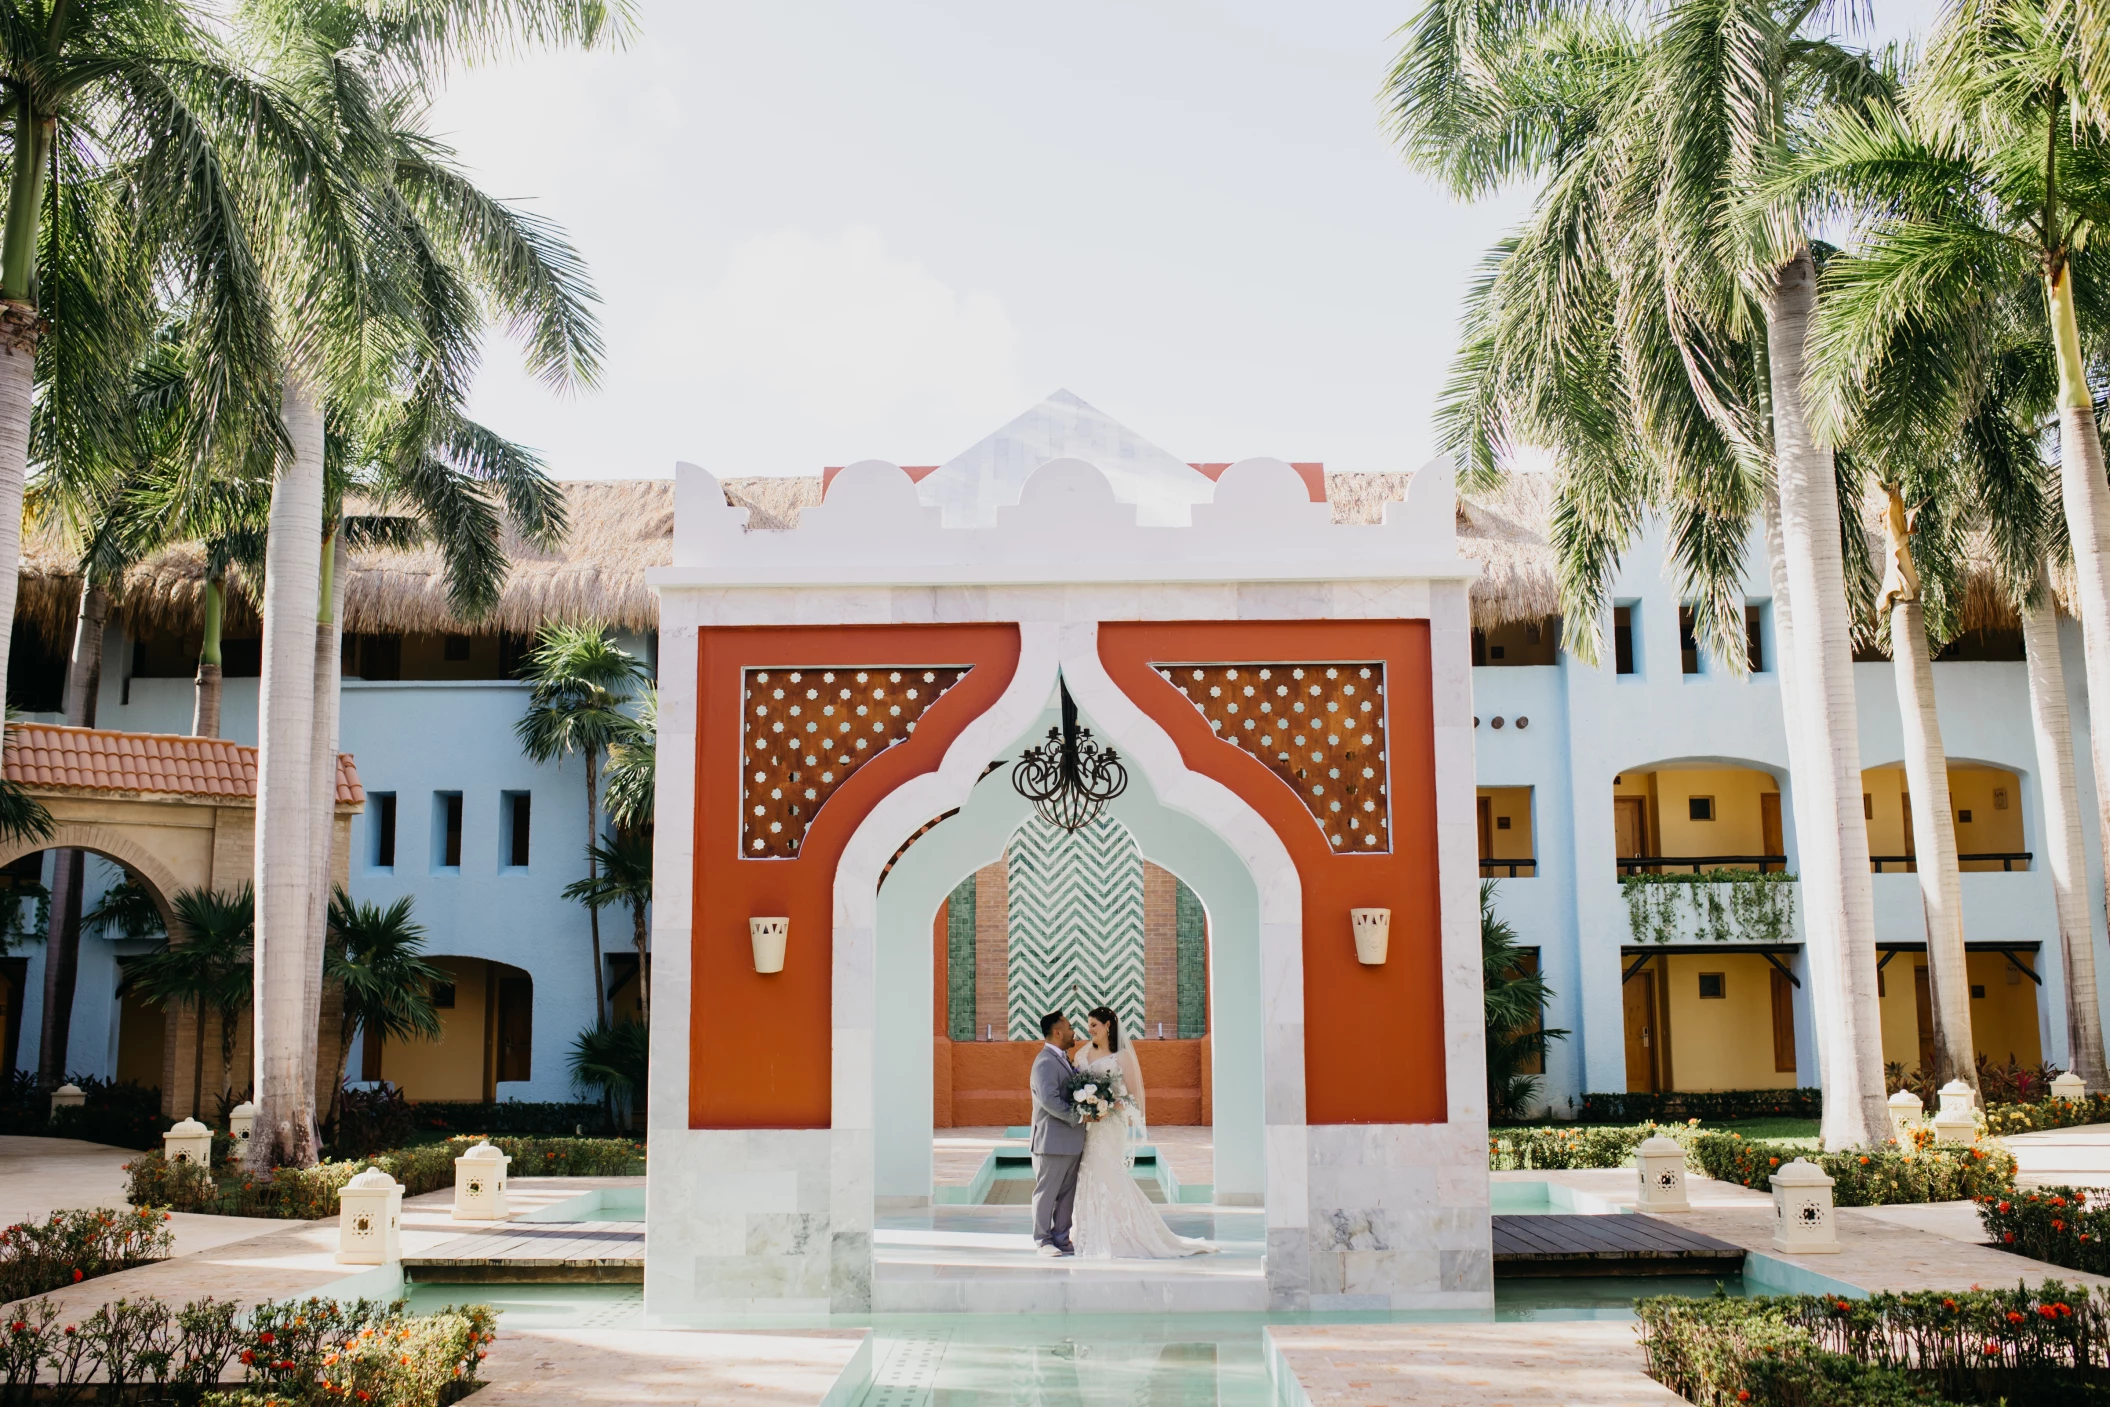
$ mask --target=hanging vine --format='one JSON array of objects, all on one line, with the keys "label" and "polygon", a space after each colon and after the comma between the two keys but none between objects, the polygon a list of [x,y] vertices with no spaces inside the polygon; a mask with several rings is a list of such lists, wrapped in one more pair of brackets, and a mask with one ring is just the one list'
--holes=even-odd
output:
[{"label": "hanging vine", "polygon": [[1641,874],[1622,877],[1621,888],[1628,907],[1630,928],[1634,942],[1663,944],[1690,939],[1709,941],[1778,944],[1792,941],[1796,876],[1732,870],[1716,870],[1698,874]]}]

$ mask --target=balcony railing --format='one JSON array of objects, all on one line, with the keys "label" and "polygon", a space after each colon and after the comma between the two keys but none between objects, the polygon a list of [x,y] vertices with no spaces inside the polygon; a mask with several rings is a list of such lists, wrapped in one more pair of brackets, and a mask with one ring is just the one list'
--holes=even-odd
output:
[{"label": "balcony railing", "polygon": [[1785,872],[1787,864],[1786,855],[1765,855],[1647,856],[1618,857],[1617,863],[1620,876],[1690,872],[1696,874],[1715,869],[1754,869],[1759,873]]},{"label": "balcony railing", "polygon": [[1481,878],[1498,878],[1535,877],[1536,861],[1534,857],[1499,859],[1483,857],[1479,860]]},{"label": "balcony railing", "polygon": [[[1997,862],[2004,873],[2019,869],[2027,871],[2033,858],[2033,852],[1988,852],[1959,854],[1958,859],[1961,867],[1976,863],[1989,865]],[[1873,873],[1894,872],[1885,868],[1894,865],[1901,868],[1896,872],[1917,873],[1916,855],[1871,855]]]}]

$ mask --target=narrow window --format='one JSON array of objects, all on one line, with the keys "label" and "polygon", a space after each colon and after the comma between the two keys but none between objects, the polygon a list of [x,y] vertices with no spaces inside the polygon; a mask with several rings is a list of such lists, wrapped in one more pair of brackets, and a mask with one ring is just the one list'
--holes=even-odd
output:
[{"label": "narrow window", "polygon": [[449,870],[460,869],[463,813],[463,795],[459,792],[435,792],[435,831],[438,842],[436,859],[438,868]]},{"label": "narrow window", "polygon": [[1688,808],[1689,820],[1699,822],[1712,822],[1715,818],[1713,796],[1690,796],[1688,800]]},{"label": "narrow window", "polygon": [[1749,671],[1754,674],[1766,672],[1763,636],[1763,607],[1747,605],[1745,611],[1747,662]]},{"label": "narrow window", "polygon": [[471,643],[469,637],[465,635],[450,634],[443,637],[443,660],[450,662],[467,662],[471,656]]},{"label": "narrow window", "polygon": [[1485,631],[1477,628],[1472,630],[1470,636],[1472,665],[1476,667],[1485,666],[1487,662],[1487,644]]},{"label": "narrow window", "polygon": [[374,840],[372,863],[375,868],[392,869],[395,864],[396,839],[397,795],[392,792],[371,794]]},{"label": "narrow window", "polygon": [[457,988],[454,982],[434,982],[430,988],[431,1003],[436,1009],[450,1010],[455,1008],[457,1001]]},{"label": "narrow window", "polygon": [[1725,999],[1725,973],[1700,973],[1698,977],[1698,994],[1701,999]]},{"label": "narrow window", "polygon": [[531,793],[522,791],[502,792],[501,809],[505,863],[510,868],[525,868],[529,865],[531,828]]},{"label": "narrow window", "polygon": [[1615,662],[1615,672],[1620,675],[1635,674],[1634,632],[1634,620],[1635,608],[1630,606],[1616,606],[1613,613],[1614,623],[1613,627]]},{"label": "narrow window", "polygon": [[1971,824],[1973,820],[1973,812],[1969,809],[1960,809],[1957,814],[1957,819],[1960,824]]},{"label": "narrow window", "polygon": [[1682,673],[1689,676],[1700,674],[1700,654],[1696,637],[1696,624],[1694,608],[1682,605],[1678,612],[1678,623]]}]

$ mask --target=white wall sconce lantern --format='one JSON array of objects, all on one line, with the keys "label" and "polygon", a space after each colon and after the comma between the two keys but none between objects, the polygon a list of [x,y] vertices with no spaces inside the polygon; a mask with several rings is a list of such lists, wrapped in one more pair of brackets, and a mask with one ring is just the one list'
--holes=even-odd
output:
[{"label": "white wall sconce lantern", "polygon": [[1643,1141],[1636,1150],[1639,1191],[1636,1210],[1643,1212],[1682,1212],[1691,1210],[1687,1197],[1685,1154],[1682,1146],[1669,1137],[1655,1136]]},{"label": "white wall sconce lantern", "polygon": [[209,1172],[211,1163],[212,1130],[200,1121],[187,1117],[176,1124],[164,1134],[164,1156],[169,1164],[189,1163]]},{"label": "white wall sconce lantern", "polygon": [[1837,1238],[1832,1197],[1833,1179],[1806,1159],[1798,1158],[1775,1171],[1770,1178],[1775,1212],[1774,1250],[1791,1254],[1832,1254],[1841,1251]]},{"label": "white wall sconce lantern", "polygon": [[1383,965],[1387,958],[1391,912],[1389,908],[1373,908],[1351,908],[1351,920],[1358,961],[1365,965]]},{"label": "white wall sconce lantern", "polygon": [[1889,1115],[1895,1138],[1901,1145],[1909,1142],[1912,1131],[1924,1119],[1924,1109],[1918,1096],[1907,1090],[1901,1090],[1889,1097],[1888,1103]]},{"label": "white wall sconce lantern", "polygon": [[66,1082],[53,1091],[49,1098],[49,1112],[54,1115],[60,1108],[78,1108],[83,1106],[85,1101],[85,1092],[77,1085]]},{"label": "white wall sconce lantern", "polygon": [[479,1142],[455,1160],[455,1183],[452,1216],[454,1220],[501,1221],[509,1219],[507,1197],[507,1170],[511,1159],[488,1142]]},{"label": "white wall sconce lantern", "polygon": [[251,1102],[245,1101],[233,1108],[229,1115],[229,1133],[238,1157],[249,1147],[258,1108]]},{"label": "white wall sconce lantern", "polygon": [[1951,1080],[1939,1089],[1940,1106],[1933,1123],[1937,1142],[1974,1143],[1977,1137],[1977,1127],[1972,1111],[1973,1095],[1969,1086],[1959,1080]]},{"label": "white wall sconce lantern", "polygon": [[379,1265],[400,1259],[400,1217],[404,1188],[386,1173],[373,1167],[354,1177],[340,1190],[340,1243],[336,1258],[339,1263]]},{"label": "white wall sconce lantern", "polygon": [[788,939],[789,917],[754,917],[749,920],[755,970],[764,975],[783,971]]},{"label": "white wall sconce lantern", "polygon": [[2053,1098],[2076,1103],[2086,1097],[2087,1091],[2085,1081],[2070,1069],[2049,1082]]}]

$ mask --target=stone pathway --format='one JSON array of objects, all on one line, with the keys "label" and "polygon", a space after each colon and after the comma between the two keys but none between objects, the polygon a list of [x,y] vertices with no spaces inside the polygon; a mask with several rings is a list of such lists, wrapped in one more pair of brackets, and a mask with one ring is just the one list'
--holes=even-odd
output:
[{"label": "stone pathway", "polygon": [[[124,1165],[137,1151],[73,1140],[21,1135],[0,1135],[0,1225],[43,1220],[56,1211],[102,1207],[126,1209]],[[180,1256],[200,1252],[283,1229],[287,1223],[274,1219],[177,1213],[170,1219],[174,1254]]]},{"label": "stone pathway", "polygon": [[[971,1184],[988,1154],[998,1148],[1025,1153],[1029,1141],[1024,1137],[1015,1137],[1004,1127],[962,1127],[936,1130],[933,1137],[934,1183],[939,1186],[963,1186]],[[1205,1126],[1151,1126],[1149,1140],[1183,1186],[1214,1183],[1213,1130]]]},{"label": "stone pathway", "polygon": [[862,1388],[837,1393],[837,1385],[854,1365],[849,1381],[861,1383],[869,1370],[869,1329],[734,1332],[539,1329],[501,1335],[483,1369],[487,1385],[471,1400],[513,1407],[627,1407],[631,1404],[709,1404],[718,1407],[791,1407],[791,1403],[849,1407]]},{"label": "stone pathway", "polygon": [[1633,1322],[1593,1321],[1560,1322],[1304,1326],[1272,1325],[1263,1330],[1278,1384],[1285,1386],[1283,1368],[1295,1376],[1285,1400],[1295,1407],[1552,1407],[1679,1407],[1685,1400],[1646,1376]]},{"label": "stone pathway", "polygon": [[2094,1125],[2005,1136],[2002,1141],[2018,1162],[2018,1184],[2025,1186],[2064,1185],[2110,1188],[2110,1125]]}]

